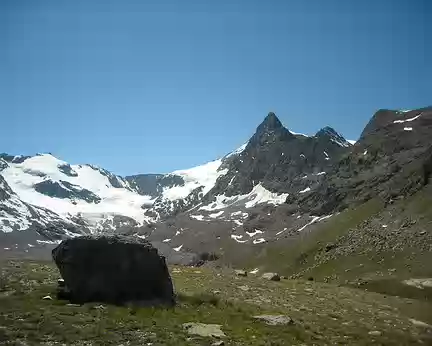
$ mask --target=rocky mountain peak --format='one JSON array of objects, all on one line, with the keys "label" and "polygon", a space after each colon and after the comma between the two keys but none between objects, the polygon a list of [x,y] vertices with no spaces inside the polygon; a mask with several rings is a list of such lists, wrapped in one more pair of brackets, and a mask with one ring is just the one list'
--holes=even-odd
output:
[{"label": "rocky mountain peak", "polygon": [[284,127],[278,118],[273,112],[269,112],[262,123],[259,125],[256,132],[261,133],[277,130]]},{"label": "rocky mountain peak", "polygon": [[318,131],[316,135],[317,137],[320,136],[328,135],[333,136],[337,136],[338,134],[332,127],[328,126],[326,126]]},{"label": "rocky mountain peak", "polygon": [[351,144],[341,135],[335,130],[331,127],[327,126],[317,132],[315,136],[319,139],[323,139],[327,141],[330,141],[339,145],[340,146],[345,147],[349,147],[353,144]]}]

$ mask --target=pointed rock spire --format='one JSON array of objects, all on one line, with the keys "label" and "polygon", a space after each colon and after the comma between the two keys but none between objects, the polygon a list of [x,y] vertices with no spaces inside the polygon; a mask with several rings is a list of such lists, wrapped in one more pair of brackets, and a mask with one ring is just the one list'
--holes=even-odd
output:
[{"label": "pointed rock spire", "polygon": [[327,126],[320,130],[316,133],[315,137],[320,138],[325,138],[343,147],[348,147],[352,145],[340,134],[331,127]]},{"label": "pointed rock spire", "polygon": [[258,126],[257,131],[258,132],[262,132],[275,130],[283,127],[282,123],[280,121],[277,117],[274,112],[269,112],[268,114],[262,123]]}]

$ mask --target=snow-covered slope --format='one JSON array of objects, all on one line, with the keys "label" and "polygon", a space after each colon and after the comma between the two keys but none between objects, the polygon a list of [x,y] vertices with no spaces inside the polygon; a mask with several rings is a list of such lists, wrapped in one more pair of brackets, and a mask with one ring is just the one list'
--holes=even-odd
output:
[{"label": "snow-covered slope", "polygon": [[[307,173],[322,172],[331,164],[327,152],[336,157],[342,149],[351,146],[344,138],[331,128],[327,127],[319,131],[315,136],[297,135],[283,127],[280,121],[272,112],[264,120],[250,140],[222,158],[189,169],[177,170],[168,174],[145,174],[123,178],[93,165],[72,165],[49,154],[39,154],[35,156],[15,156],[0,154],[0,173],[14,195],[6,203],[14,203],[15,214],[24,216],[23,220],[16,218],[14,229],[22,230],[31,226],[24,220],[41,217],[35,214],[35,210],[51,212],[50,217],[74,226],[81,225],[91,231],[115,231],[118,227],[129,226],[134,227],[164,220],[189,211],[212,212],[235,208],[252,208],[259,204],[279,204],[284,203],[289,193],[296,190],[304,192],[314,183],[303,180],[294,184],[294,180]],[[28,208],[32,208],[33,214],[29,215]],[[285,178],[289,171],[289,179]]]},{"label": "snow-covered slope", "polygon": [[225,169],[220,169],[223,160],[216,160],[205,164],[185,170],[178,170],[171,173],[170,175],[174,175],[179,176],[183,179],[184,183],[182,186],[176,186],[164,189],[162,195],[162,199],[175,200],[185,198],[196,189],[202,187],[201,193],[204,195],[214,186],[216,181],[219,176],[226,174],[227,170]]},{"label": "snow-covered slope", "polygon": [[[9,186],[0,174],[0,229],[4,232],[22,231],[27,230],[39,231],[43,234],[50,237],[57,238],[57,235],[74,236],[88,231],[85,227],[79,226],[73,222],[64,220],[55,213],[43,208],[34,206],[22,201],[19,197]],[[53,231],[52,227],[56,228]]]},{"label": "snow-covered slope", "polygon": [[[226,173],[227,169],[221,169],[223,158],[190,169],[180,170],[164,175],[159,175],[159,179],[170,182],[158,190],[155,186],[154,191],[159,191],[157,195],[150,196],[142,193],[132,184],[125,179],[93,165],[72,165],[49,154],[39,154],[35,156],[13,156],[1,153],[1,162],[0,173],[11,194],[10,198],[2,203],[12,204],[10,210],[14,209],[14,218],[2,212],[0,220],[10,220],[11,225],[2,221],[2,231],[29,229],[32,218],[38,218],[34,211],[39,209],[49,211],[54,218],[73,225],[82,224],[94,231],[113,230],[120,226],[137,226],[150,222],[157,222],[163,216],[174,214],[176,210],[182,210],[185,205],[194,205],[215,185],[217,178]],[[243,146],[226,156],[236,155],[244,149]],[[33,208],[33,214],[29,213],[28,208]]]},{"label": "snow-covered slope", "polygon": [[47,209],[57,214],[66,221],[78,216],[87,222],[92,227],[96,227],[101,222],[115,215],[121,215],[132,219],[141,224],[146,221],[142,208],[143,204],[151,202],[151,197],[139,195],[131,189],[126,181],[102,169],[89,165],[71,165],[49,154],[41,154],[26,159],[20,163],[9,162],[1,173],[8,185],[19,197],[25,203]]}]

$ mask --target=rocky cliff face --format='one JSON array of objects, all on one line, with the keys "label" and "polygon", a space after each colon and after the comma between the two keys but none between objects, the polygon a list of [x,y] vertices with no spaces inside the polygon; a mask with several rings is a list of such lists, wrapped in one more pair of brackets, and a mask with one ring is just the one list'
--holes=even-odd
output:
[{"label": "rocky cliff face", "polygon": [[432,161],[432,143],[431,139],[432,123],[432,108],[425,108],[406,112],[381,110],[376,113],[364,130],[359,141],[355,145],[351,151],[342,156],[338,162],[332,167],[324,181],[311,194],[291,197],[288,202],[297,206],[299,210],[303,212],[308,211],[316,215],[322,215],[356,206],[377,196],[390,203],[395,199],[411,195],[429,183]]},{"label": "rocky cliff face", "polygon": [[242,152],[238,155],[228,158],[223,165],[228,169],[227,173],[218,179],[215,186],[204,199],[210,201],[220,194],[229,197],[237,195],[249,194],[258,183],[271,192],[296,194],[303,190],[311,188],[320,182],[322,177],[342,155],[348,151],[351,146],[344,138],[331,128],[327,127],[321,130],[314,136],[309,136],[294,134],[284,127],[274,113],[269,113],[265,120],[260,124]]}]

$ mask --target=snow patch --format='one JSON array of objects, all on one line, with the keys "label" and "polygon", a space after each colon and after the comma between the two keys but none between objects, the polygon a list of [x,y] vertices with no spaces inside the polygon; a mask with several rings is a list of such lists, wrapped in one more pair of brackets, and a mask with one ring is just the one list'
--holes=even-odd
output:
[{"label": "snow patch", "polygon": [[57,245],[61,243],[61,240],[50,241],[48,240],[37,240],[37,243],[40,244],[46,244]]},{"label": "snow patch", "polygon": [[307,227],[310,225],[315,224],[313,223],[319,222],[326,219],[330,218],[332,215],[333,214],[321,217],[313,217],[313,218],[310,222],[303,226],[299,229],[298,228],[297,232],[301,232],[302,231]]},{"label": "snow patch", "polygon": [[221,211],[216,213],[210,214],[209,213],[209,217],[213,218],[217,218],[223,214],[224,212],[225,211]]},{"label": "snow patch", "polygon": [[301,136],[308,137],[310,136],[301,133],[297,133],[290,130],[289,131],[291,134]]},{"label": "snow patch", "polygon": [[287,230],[287,228],[284,228],[283,230],[276,233],[276,236],[281,234]]},{"label": "snow patch", "polygon": [[223,209],[230,206],[241,203],[245,203],[246,208],[250,208],[262,203],[267,203],[276,205],[284,203],[289,193],[276,194],[278,193],[273,193],[264,188],[260,183],[254,187],[250,193],[243,195],[239,195],[228,197],[224,195],[220,195],[216,196],[216,201],[211,203],[207,205],[202,206],[198,209],[210,211]]},{"label": "snow patch", "polygon": [[267,241],[263,238],[261,238],[253,240],[253,244],[260,244],[265,242]]},{"label": "snow patch", "polygon": [[243,235],[231,235],[230,237],[236,241],[236,242],[241,243],[245,243],[248,241],[246,240],[241,240],[242,237],[243,239]]},{"label": "snow patch", "polygon": [[256,229],[255,228],[254,232],[250,232],[246,231],[246,234],[250,237],[254,237],[255,235],[264,233],[263,231]]},{"label": "snow patch", "polygon": [[177,252],[178,252],[182,249],[183,245],[183,244],[175,248],[172,249]]},{"label": "snow patch", "polygon": [[164,199],[173,200],[181,199],[186,197],[194,190],[199,187],[203,188],[202,192],[204,196],[213,188],[217,180],[220,176],[225,175],[228,171],[227,169],[219,170],[223,160],[217,160],[185,170],[178,170],[171,173],[171,175],[176,175],[182,177],[184,181],[184,186],[165,187],[162,194]]},{"label": "snow patch", "polygon": [[202,215],[191,215],[190,217],[193,219],[195,219],[199,221],[203,221],[204,220],[204,216]]},{"label": "snow patch", "polygon": [[245,143],[238,148],[232,152],[226,155],[225,158],[226,158],[230,157],[234,155],[238,155],[244,151],[248,143],[247,141],[246,143]]},{"label": "snow patch", "polygon": [[419,118],[422,114],[421,113],[416,116],[415,117],[403,120],[396,120],[392,122],[394,123],[401,123],[410,122],[415,120]]},{"label": "snow patch", "polygon": [[311,189],[312,188],[309,187],[305,188],[306,189],[300,191],[299,193],[301,194],[311,191]]}]

